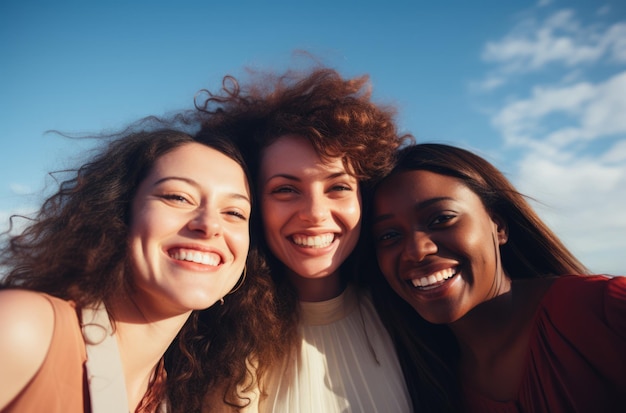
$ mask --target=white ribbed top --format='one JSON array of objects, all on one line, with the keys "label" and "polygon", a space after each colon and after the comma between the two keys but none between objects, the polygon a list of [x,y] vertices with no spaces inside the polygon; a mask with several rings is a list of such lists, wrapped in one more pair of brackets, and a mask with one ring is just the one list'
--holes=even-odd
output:
[{"label": "white ribbed top", "polygon": [[324,302],[301,302],[301,345],[293,351],[282,367],[273,370],[268,388],[268,396],[260,401],[259,412],[294,413],[342,413],[359,412],[400,413],[412,411],[410,399],[392,343],[368,296],[357,296],[352,288],[348,288],[340,296]]}]

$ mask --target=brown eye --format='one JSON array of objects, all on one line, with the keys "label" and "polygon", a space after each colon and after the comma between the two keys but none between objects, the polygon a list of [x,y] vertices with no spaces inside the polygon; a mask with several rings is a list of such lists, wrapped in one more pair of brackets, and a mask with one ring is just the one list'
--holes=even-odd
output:
[{"label": "brown eye", "polygon": [[271,191],[271,193],[288,193],[295,192],[295,190],[291,187],[279,187]]},{"label": "brown eye", "polygon": [[247,221],[247,216],[240,212],[236,210],[232,210],[227,212],[228,215],[231,215],[245,221]]},{"label": "brown eye", "polygon": [[376,242],[380,244],[382,243],[387,244],[394,241],[395,240],[400,237],[400,233],[398,231],[392,230],[388,230],[376,235],[375,238]]},{"label": "brown eye", "polygon": [[435,217],[431,223],[431,225],[441,225],[449,222],[450,221],[455,218],[455,215],[449,214],[443,214],[436,217]]},{"label": "brown eye", "polygon": [[173,201],[183,203],[189,203],[189,201],[184,196],[176,194],[164,194],[166,195],[161,195],[161,198],[171,201]]}]

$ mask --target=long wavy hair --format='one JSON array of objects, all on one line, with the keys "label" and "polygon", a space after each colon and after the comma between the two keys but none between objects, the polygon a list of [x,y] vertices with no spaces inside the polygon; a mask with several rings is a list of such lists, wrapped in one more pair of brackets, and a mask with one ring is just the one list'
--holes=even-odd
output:
[{"label": "long wavy hair", "polygon": [[[322,160],[341,159],[347,171],[357,177],[363,192],[374,182],[390,171],[395,151],[413,137],[398,133],[394,120],[396,112],[393,107],[376,104],[372,101],[371,88],[368,75],[345,79],[333,68],[315,67],[307,71],[287,71],[281,74],[257,73],[250,82],[242,84],[230,75],[223,79],[221,90],[215,93],[204,89],[204,99],[197,98],[196,105],[201,117],[205,116],[203,127],[236,138],[253,177],[258,177],[263,151],[277,139],[288,134],[298,135],[308,140]],[[284,265],[272,254],[265,241],[261,240],[262,251],[277,287],[277,295],[279,316],[283,323],[283,335],[288,349],[295,339],[298,320],[297,297],[295,290],[285,275]],[[359,246],[342,267],[341,273],[345,281],[354,281],[355,276],[354,263],[360,250]],[[260,219],[254,229],[260,234],[264,233]]]},{"label": "long wavy hair", "polygon": [[[24,288],[47,293],[76,303],[78,308],[100,301],[109,304],[116,295],[131,287],[128,240],[132,200],[138,187],[160,157],[182,145],[198,142],[218,150],[238,163],[249,176],[245,162],[232,141],[207,131],[196,136],[167,127],[160,121],[155,124],[147,119],[118,134],[102,136],[103,146],[88,162],[74,170],[62,171],[67,178],[61,181],[56,192],[46,200],[33,218],[26,218],[30,223],[16,235],[10,235],[11,228],[3,235],[8,238],[1,251],[0,263],[7,271],[0,288]],[[251,250],[247,263],[247,277],[241,288],[227,297],[223,306],[217,305],[202,311],[194,311],[164,355],[164,364],[167,375],[166,383],[154,382],[141,405],[143,411],[154,411],[161,400],[168,397],[172,412],[200,412],[203,396],[210,386],[225,388],[224,399],[238,405],[246,404],[238,395],[237,386],[245,384],[250,375],[247,362],[254,355],[262,365],[271,352],[269,339],[274,338],[275,312],[258,303],[264,300],[273,301],[270,276],[259,264],[252,235]],[[206,362],[211,366],[210,372],[202,368]],[[111,320],[115,325],[115,313],[109,313]],[[11,226],[19,217],[13,216]]]},{"label": "long wavy hair", "polygon": [[[505,273],[512,279],[532,278],[590,273],[583,264],[574,256],[540,218],[525,198],[498,169],[481,157],[467,150],[445,144],[426,143],[407,146],[398,152],[395,166],[389,177],[405,171],[424,170],[456,178],[462,182],[479,197],[488,212],[496,214],[506,222],[508,230],[508,242],[500,247],[502,264]],[[434,325],[421,318],[417,312],[394,292],[380,272],[370,280],[375,304],[396,343],[416,411],[460,411],[460,388],[456,373],[459,360],[459,351],[455,338],[446,325]],[[375,258],[373,239],[367,244]],[[367,228],[371,228],[371,217],[367,217]]]}]

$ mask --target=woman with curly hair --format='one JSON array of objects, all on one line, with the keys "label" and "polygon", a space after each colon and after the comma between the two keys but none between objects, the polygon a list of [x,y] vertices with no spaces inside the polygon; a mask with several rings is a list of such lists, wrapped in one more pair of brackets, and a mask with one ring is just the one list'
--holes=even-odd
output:
[{"label": "woman with curly hair", "polygon": [[592,275],[541,220],[528,203],[499,170],[482,158],[467,150],[443,144],[430,143],[407,146],[400,151],[396,167],[375,190],[372,225],[377,258],[383,274],[373,278],[375,301],[397,342],[416,407],[422,411],[445,412],[623,412],[626,404],[626,277]]},{"label": "woman with curly hair", "polygon": [[205,127],[240,139],[239,145],[254,177],[261,215],[261,231],[264,235],[263,250],[277,287],[277,297],[285,340],[289,345],[281,362],[260,378],[261,395],[256,399],[260,412],[411,412],[411,403],[393,345],[374,308],[368,294],[358,286],[359,272],[370,269],[358,268],[363,194],[371,183],[386,173],[392,164],[393,154],[409,136],[399,136],[393,120],[394,110],[372,103],[367,76],[344,79],[333,69],[317,68],[307,73],[289,71],[281,75],[265,75],[246,85],[241,85],[232,77],[225,77],[221,93],[210,94],[200,107],[201,111],[209,114]]},{"label": "woman with curly hair", "polygon": [[[35,218],[20,234],[10,236],[2,251],[0,264],[8,269],[0,293],[0,411],[5,412],[43,411],[50,412],[199,412],[202,399],[208,388],[221,388],[224,401],[244,403],[238,392],[250,379],[248,360],[253,353],[261,368],[272,353],[274,310],[258,302],[272,303],[270,279],[264,279],[253,257],[246,262],[251,241],[249,229],[252,198],[244,162],[232,142],[207,131],[196,137],[165,127],[130,128],[110,141],[92,158],[61,183],[57,192],[45,201]],[[199,353],[212,364],[208,372],[198,360]]]}]

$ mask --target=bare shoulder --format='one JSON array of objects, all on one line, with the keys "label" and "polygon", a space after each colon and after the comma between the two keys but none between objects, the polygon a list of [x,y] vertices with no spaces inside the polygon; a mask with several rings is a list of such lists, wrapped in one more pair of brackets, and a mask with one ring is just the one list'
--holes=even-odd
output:
[{"label": "bare shoulder", "polygon": [[54,328],[54,311],[51,304],[46,297],[39,293],[31,291],[14,289],[0,291],[0,345],[0,397],[0,410],[6,405],[21,391],[37,372],[45,358],[51,341]]}]

